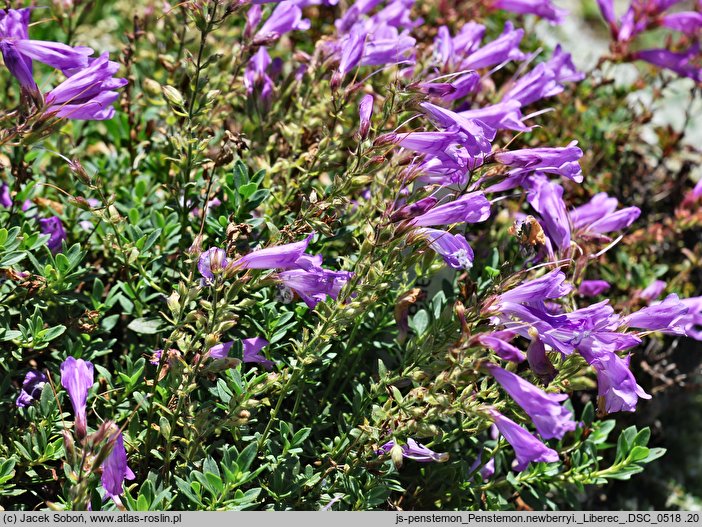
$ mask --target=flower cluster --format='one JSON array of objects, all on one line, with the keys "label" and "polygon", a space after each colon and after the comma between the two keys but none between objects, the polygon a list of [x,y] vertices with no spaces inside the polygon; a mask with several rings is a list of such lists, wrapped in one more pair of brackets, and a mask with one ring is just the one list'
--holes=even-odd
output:
[{"label": "flower cluster", "polygon": [[[702,5],[695,3],[696,11],[683,11],[669,12],[670,8],[681,2],[681,0],[633,0],[622,16],[617,17],[613,0],[598,0],[598,5],[604,19],[609,26],[615,52],[632,59],[645,61],[658,67],[670,70],[681,76],[690,78],[698,82],[702,82],[702,57],[699,46],[699,38],[702,33]],[[636,50],[632,52],[629,48],[639,34],[659,27],[673,31],[673,36],[679,36],[674,43],[666,38],[666,47]]]},{"label": "flower cluster", "polygon": [[0,10],[0,49],[6,66],[18,81],[22,89],[40,103],[42,99],[33,76],[33,61],[37,60],[61,72],[68,78],[43,95],[42,114],[46,117],[56,117],[80,120],[100,120],[111,119],[115,112],[112,103],[120,96],[116,90],[127,84],[127,79],[113,77],[119,68],[117,63],[109,61],[108,54],[104,52],[99,58],[92,58],[94,51],[86,47],[73,47],[60,43],[29,39],[30,8]]}]

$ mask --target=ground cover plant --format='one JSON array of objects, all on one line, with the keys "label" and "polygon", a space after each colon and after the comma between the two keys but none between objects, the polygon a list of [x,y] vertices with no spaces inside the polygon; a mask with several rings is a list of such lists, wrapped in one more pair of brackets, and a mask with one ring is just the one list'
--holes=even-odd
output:
[{"label": "ground cover plant", "polygon": [[[636,0],[623,6],[607,0],[584,4],[585,19],[610,43],[592,67],[576,67],[569,52],[540,36],[577,14],[538,0],[455,0],[122,1],[49,0],[35,3],[7,1],[0,11],[2,186],[0,190],[0,504],[4,509],[105,510],[295,510],[569,509],[593,506],[592,496],[614,481],[639,478],[666,449],[650,444],[651,428],[627,421],[629,413],[645,413],[665,391],[694,390],[702,309],[699,266],[702,182],[698,183],[696,149],[686,140],[699,103],[701,4],[671,0]],[[676,126],[656,121],[654,110],[673,88],[686,97]],[[694,492],[665,506],[696,504]],[[635,77],[626,83],[615,73],[623,68]]]}]

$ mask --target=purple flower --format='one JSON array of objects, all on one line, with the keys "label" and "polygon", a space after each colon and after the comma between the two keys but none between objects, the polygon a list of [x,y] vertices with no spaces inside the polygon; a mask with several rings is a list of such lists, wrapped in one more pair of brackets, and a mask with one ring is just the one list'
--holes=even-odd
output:
[{"label": "purple flower", "polygon": [[683,52],[675,52],[665,49],[649,49],[639,51],[633,54],[634,58],[643,60],[659,67],[668,69],[676,73],[681,76],[688,77],[698,82],[702,82],[702,69],[695,65],[693,59],[699,55],[699,45],[695,44]]},{"label": "purple flower", "polygon": [[665,27],[682,32],[688,35],[697,35],[702,29],[702,14],[694,11],[687,11],[683,12],[680,12],[668,14],[662,17],[660,24]]},{"label": "purple flower", "polygon": [[229,263],[224,250],[219,248],[211,248],[201,254],[198,260],[197,267],[203,278],[202,283],[205,285],[211,285],[214,281],[215,273],[218,273],[227,267]]},{"label": "purple flower", "polygon": [[59,117],[80,120],[102,120],[111,119],[114,115],[115,111],[111,104],[120,96],[115,90],[127,84],[127,80],[122,78],[112,78],[119,68],[119,64],[110,60],[107,52],[92,61],[89,66],[71,76],[45,95],[45,112]]},{"label": "purple flower", "polygon": [[310,28],[310,20],[302,18],[302,10],[295,2],[289,1],[280,2],[255,35],[255,40],[262,42],[276,40],[282,35],[290,31],[297,30],[304,31]]},{"label": "purple flower", "polygon": [[616,28],[617,21],[614,9],[614,4],[613,0],[597,0],[597,4],[606,22],[607,21],[612,28]]},{"label": "purple flower", "polygon": [[466,118],[478,121],[496,130],[505,129],[519,131],[529,131],[531,128],[523,124],[522,120],[521,103],[517,100],[509,100],[476,109],[458,112],[462,116]]},{"label": "purple flower", "polygon": [[86,409],[88,392],[94,381],[94,368],[91,362],[86,361],[69,356],[61,365],[60,369],[61,373],[61,384],[68,392],[74,412],[75,418],[75,432],[79,439],[85,437],[87,430],[87,424]]},{"label": "purple flower", "polygon": [[278,275],[284,285],[298,294],[308,306],[312,310],[318,303],[326,300],[329,295],[332,299],[337,299],[343,287],[353,275],[353,273],[344,271],[330,271],[322,268],[309,270],[301,269],[296,269],[280,272]]},{"label": "purple flower", "polygon": [[[402,457],[420,462],[443,462],[447,461],[449,457],[447,453],[438,453],[431,450],[427,447],[417,442],[413,439],[409,438],[406,444],[401,446]],[[380,447],[376,452],[379,455],[383,455],[391,452],[393,448],[397,446],[396,440],[391,440]]]},{"label": "purple flower", "polygon": [[102,470],[101,481],[102,485],[106,492],[105,497],[114,499],[119,497],[123,492],[123,484],[125,479],[132,480],[136,477],[128,465],[128,461],[122,433],[118,431],[110,441],[112,444],[112,449],[110,454],[101,465]]},{"label": "purple flower", "polygon": [[445,231],[426,228],[421,228],[416,231],[417,235],[426,239],[432,249],[443,258],[447,265],[455,269],[461,269],[468,270],[473,266],[474,254],[472,249],[463,235],[459,234],[455,235]]},{"label": "purple flower", "polygon": [[33,40],[29,40],[28,27],[32,9],[26,8],[17,10],[11,9],[7,11],[0,9],[0,49],[5,63],[10,71],[18,80],[23,88],[34,91],[37,87],[33,77],[33,71],[32,58],[68,73],[75,68],[82,68],[88,66],[88,56],[93,53],[93,49],[82,47],[75,48],[59,43]]},{"label": "purple flower", "polygon": [[655,303],[627,316],[622,320],[622,324],[631,327],[653,331],[664,330],[684,334],[684,330],[678,325],[678,321],[688,312],[688,308],[680,300],[677,295],[671,293],[666,299],[661,302]]},{"label": "purple flower", "polygon": [[253,337],[255,338],[242,339],[243,349],[243,361],[247,363],[259,363],[267,369],[271,369],[273,367],[274,363],[261,354],[261,350],[270,343],[261,337]]},{"label": "purple flower", "polygon": [[516,334],[509,331],[497,331],[490,333],[482,333],[475,338],[480,344],[494,351],[498,356],[504,360],[518,363],[523,362],[526,358],[525,354],[515,346],[508,342],[513,339]]},{"label": "purple flower", "polygon": [[271,64],[271,59],[265,47],[260,47],[258,51],[253,55],[248,64],[244,76],[244,83],[247,93],[251,94],[256,90],[259,95],[261,100],[266,103],[270,100],[274,89],[274,82],[266,72]]},{"label": "purple flower", "polygon": [[424,102],[420,105],[431,121],[435,123],[439,126],[450,131],[458,131],[463,134],[457,142],[464,146],[470,154],[476,156],[490,153],[491,149],[490,141],[495,138],[495,131],[483,123],[470,120],[460,114],[436,105]]},{"label": "purple flower", "polygon": [[297,267],[296,263],[306,250],[315,232],[312,232],[302,241],[253,251],[237,260],[232,265],[233,267],[247,269],[289,269]]},{"label": "purple flower", "polygon": [[566,276],[559,268],[554,270],[536,279],[525,282],[514,288],[501,294],[498,298],[500,304],[509,303],[535,302],[547,299],[559,298],[564,296],[572,290],[572,286],[566,282]]},{"label": "purple flower", "polygon": [[[268,341],[260,337],[241,339],[243,350],[243,362],[248,363],[259,363],[267,369],[271,369],[275,364],[260,353],[265,346],[269,345]],[[227,357],[235,341],[230,341],[225,343],[217,344],[209,349],[209,357],[213,359],[223,359]]]},{"label": "purple flower", "polygon": [[639,298],[648,302],[654,300],[660,296],[666,286],[666,282],[659,280],[655,280],[639,293]]},{"label": "purple flower", "polygon": [[490,204],[482,192],[473,192],[464,195],[453,201],[442,205],[436,206],[427,212],[411,220],[410,224],[419,227],[426,227],[438,225],[446,225],[465,222],[468,223],[475,223],[485,221],[490,215]]},{"label": "purple flower", "polygon": [[355,68],[360,62],[363,56],[364,48],[367,35],[366,31],[359,27],[354,27],[352,31],[349,35],[343,42],[341,46],[341,53],[339,65],[339,73],[342,77]]},{"label": "purple flower", "polygon": [[547,356],[544,344],[537,334],[530,343],[527,349],[527,359],[531,370],[536,375],[544,382],[550,382],[556,377],[557,371]]},{"label": "purple flower", "polygon": [[514,449],[516,457],[513,463],[513,469],[520,472],[524,470],[530,462],[555,462],[559,460],[558,453],[545,445],[533,435],[525,429],[510,419],[501,414],[496,410],[491,408],[487,411],[500,432]]},{"label": "purple flower", "polygon": [[30,405],[40,396],[44,386],[48,379],[44,373],[36,370],[30,370],[26,375],[24,379],[20,393],[16,400],[16,407],[25,407]]},{"label": "purple flower", "polygon": [[568,432],[576,429],[576,422],[572,420],[572,413],[560,404],[568,398],[568,394],[557,394],[547,393],[515,374],[503,369],[493,363],[487,363],[485,367],[519,406],[523,409],[532,420],[539,434],[545,439],[555,438],[560,439]]},{"label": "purple flower", "polygon": [[603,280],[583,280],[580,285],[578,289],[578,293],[582,296],[589,297],[593,297],[598,295],[610,289],[611,285],[607,282]]},{"label": "purple flower", "polygon": [[563,200],[563,188],[556,183],[551,182],[544,176],[540,174],[529,178],[529,191],[527,195],[527,200],[540,215],[542,219],[545,232],[560,250],[565,251],[570,248],[570,226],[565,204]]},{"label": "purple flower", "polygon": [[396,64],[401,62],[412,63],[415,50],[416,40],[405,32],[400,33],[395,27],[385,27],[385,33],[381,36],[380,32],[376,32],[373,39],[366,42],[362,59],[360,64],[366,66],[392,64]]},{"label": "purple flower", "polygon": [[59,217],[53,216],[54,217],[43,219],[39,219],[40,227],[42,234],[48,234],[49,238],[47,242],[47,246],[52,253],[55,254],[62,248],[62,242],[67,239],[67,234]]},{"label": "purple flower", "polygon": [[546,148],[534,148],[509,151],[499,151],[494,154],[494,158],[499,163],[527,171],[537,171],[559,174],[578,182],[582,181],[582,172],[578,161],[583,155],[582,150],[576,146],[578,141],[573,141],[566,147]]},{"label": "purple flower", "polygon": [[629,367],[629,355],[624,359],[611,352],[592,353],[586,350],[581,350],[581,354],[590,365],[595,369],[598,383],[598,394],[600,405],[608,413],[623,411],[634,412],[638,398],[650,399],[651,398],[637,383]]},{"label": "purple flower", "polygon": [[568,11],[557,8],[548,0],[498,0],[492,3],[492,8],[501,9],[519,14],[533,14],[557,24],[562,23],[568,13]]},{"label": "purple flower", "polygon": [[608,216],[616,210],[618,203],[617,198],[609,197],[606,193],[602,192],[597,194],[587,203],[574,209],[570,214],[571,220],[575,229],[580,230],[600,219]]},{"label": "purple flower", "polygon": [[702,332],[699,327],[702,327],[702,297],[694,297],[683,299],[681,301],[688,309],[688,313],[679,319],[678,324],[680,326],[684,329],[686,335],[699,341],[702,341]]},{"label": "purple flower", "polygon": [[[494,457],[488,460],[480,469],[480,474],[483,481],[487,481],[494,475],[495,469],[495,461]],[[481,448],[480,452],[473,463],[469,469],[469,473],[475,472],[481,465],[483,449]]]},{"label": "purple flower", "polygon": [[490,67],[511,60],[521,60],[525,57],[518,47],[524,35],[524,29],[515,29],[511,23],[507,22],[500,37],[488,43],[474,51],[461,62],[460,69],[477,69]]},{"label": "purple flower", "polygon": [[259,25],[262,15],[262,10],[260,6],[254,2],[255,5],[252,5],[247,12],[246,17],[246,22],[244,32],[245,39],[249,39],[253,36],[255,28]]},{"label": "purple flower", "polygon": [[10,187],[4,181],[0,187],[0,205],[6,208],[11,208],[13,203],[10,191]]},{"label": "purple flower", "polygon": [[394,211],[390,216],[390,221],[395,222],[402,221],[414,218],[423,214],[435,207],[438,202],[438,199],[432,196],[428,196],[418,200],[409,204],[405,205]]},{"label": "purple flower", "polygon": [[359,135],[364,141],[367,137],[370,129],[371,119],[373,111],[373,105],[374,99],[372,94],[366,94],[362,99],[359,105],[359,116],[360,120],[359,131]]}]

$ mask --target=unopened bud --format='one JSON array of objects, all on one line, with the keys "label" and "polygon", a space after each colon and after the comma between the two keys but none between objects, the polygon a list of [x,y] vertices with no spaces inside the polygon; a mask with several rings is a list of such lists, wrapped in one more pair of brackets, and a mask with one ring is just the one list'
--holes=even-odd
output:
[{"label": "unopened bud", "polygon": [[184,103],[184,98],[180,91],[173,87],[169,85],[161,86],[161,90],[164,97],[171,105],[183,107]]},{"label": "unopened bud", "polygon": [[403,450],[401,446],[395,443],[391,449],[390,453],[391,459],[394,465],[397,469],[401,468],[403,464]]}]

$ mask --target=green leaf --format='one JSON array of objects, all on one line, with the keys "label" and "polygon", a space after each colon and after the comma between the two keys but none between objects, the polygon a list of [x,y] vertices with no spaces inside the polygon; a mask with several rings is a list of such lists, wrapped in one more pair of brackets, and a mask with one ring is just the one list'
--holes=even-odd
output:
[{"label": "green leaf", "polygon": [[161,324],[161,320],[155,319],[138,318],[131,321],[127,327],[131,330],[137,333],[144,334],[155,334],[159,332],[159,327]]}]

